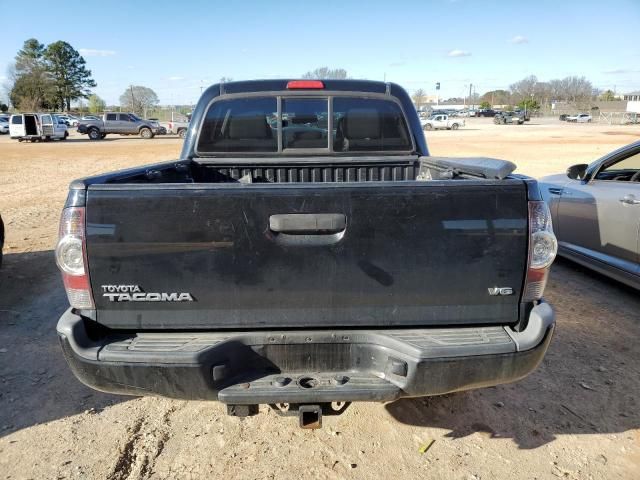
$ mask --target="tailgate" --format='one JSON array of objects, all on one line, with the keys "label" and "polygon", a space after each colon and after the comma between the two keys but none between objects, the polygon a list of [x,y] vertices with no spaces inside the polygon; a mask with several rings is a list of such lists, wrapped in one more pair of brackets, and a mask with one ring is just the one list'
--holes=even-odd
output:
[{"label": "tailgate", "polygon": [[[498,181],[483,180],[333,184],[96,185],[89,187],[87,198],[87,247],[90,276],[99,322],[115,328],[157,329],[272,328],[343,326],[415,326],[469,324],[504,324],[517,322],[527,257],[527,194],[524,182],[515,179]],[[511,287],[514,295],[490,295],[490,288]]]}]

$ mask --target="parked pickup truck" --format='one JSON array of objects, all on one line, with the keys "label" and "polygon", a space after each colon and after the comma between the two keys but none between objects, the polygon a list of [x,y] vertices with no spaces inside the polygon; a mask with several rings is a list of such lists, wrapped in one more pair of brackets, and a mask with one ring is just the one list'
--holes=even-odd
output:
[{"label": "parked pickup truck", "polygon": [[97,140],[105,138],[109,134],[132,135],[138,135],[145,139],[150,139],[159,133],[160,126],[157,121],[144,120],[131,113],[106,113],[98,120],[91,120],[82,119],[78,124],[77,131],[82,134],[87,134],[91,140]]},{"label": "parked pickup truck", "polygon": [[448,115],[440,114],[442,115],[434,115],[430,117],[422,122],[424,130],[445,129],[450,129],[457,130],[461,126],[465,125],[464,119],[455,117],[452,118]]},{"label": "parked pickup truck", "polygon": [[182,139],[186,138],[187,131],[189,127],[189,121],[183,121],[173,120],[167,123],[167,132],[171,134],[176,134]]},{"label": "parked pickup truck", "polygon": [[407,93],[396,84],[353,80],[299,81],[271,80],[223,83],[208,88],[199,100],[179,159],[73,181],[61,218],[60,236],[55,253],[71,306],[58,321],[57,330],[65,357],[75,375],[87,385],[105,392],[224,402],[230,415],[245,416],[257,413],[259,404],[269,404],[282,415],[297,415],[302,427],[319,428],[323,414],[339,414],[352,401],[389,401],[404,397],[435,395],[515,381],[534,371],[546,352],[555,324],[553,309],[541,298],[557,246],[548,210],[533,179],[511,173],[516,165],[502,160],[475,158],[448,159],[429,156],[418,116]]},{"label": "parked pickup truck", "polygon": [[524,115],[514,112],[505,111],[499,113],[494,116],[494,124],[502,125],[507,124],[513,124],[522,125],[525,121]]}]

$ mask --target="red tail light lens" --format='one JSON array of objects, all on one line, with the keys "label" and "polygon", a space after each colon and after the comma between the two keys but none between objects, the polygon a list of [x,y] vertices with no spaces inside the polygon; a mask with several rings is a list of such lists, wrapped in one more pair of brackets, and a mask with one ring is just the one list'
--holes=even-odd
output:
[{"label": "red tail light lens", "polygon": [[61,217],[58,242],[55,249],[56,262],[62,274],[64,284],[70,305],[75,308],[82,309],[92,309],[94,306],[87,266],[87,261],[85,235],[85,209],[81,207],[72,207],[64,209]]},{"label": "red tail light lens", "polygon": [[287,89],[324,89],[324,82],[317,80],[297,80],[295,81],[289,81],[287,84]]},{"label": "red tail light lens", "polygon": [[538,300],[542,297],[546,284],[550,267],[554,260],[558,250],[557,240],[553,231],[551,215],[546,203],[541,201],[531,201],[529,204],[529,240],[528,267],[523,296],[523,302]]}]

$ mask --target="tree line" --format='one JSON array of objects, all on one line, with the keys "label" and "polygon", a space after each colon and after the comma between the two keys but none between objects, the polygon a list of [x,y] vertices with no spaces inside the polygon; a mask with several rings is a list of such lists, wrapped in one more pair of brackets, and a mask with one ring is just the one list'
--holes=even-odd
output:
[{"label": "tree line", "polygon": [[[106,109],[106,102],[89,90],[98,86],[86,64],[86,61],[78,51],[65,41],[57,41],[46,46],[33,37],[24,42],[22,49],[17,52],[14,63],[9,70],[9,100],[16,109],[23,111],[35,111],[46,110],[69,111],[73,102],[82,99],[88,99],[88,108],[91,113],[100,113]],[[120,104],[125,110],[142,114],[159,103],[158,95],[150,88],[144,86],[130,85],[120,97]],[[1,105],[2,109],[6,111],[6,105]]]},{"label": "tree line", "polygon": [[[539,81],[535,75],[530,75],[510,85],[508,89],[499,89],[488,91],[481,95],[474,94],[471,98],[454,98],[443,100],[443,103],[461,103],[465,102],[478,105],[482,108],[490,108],[494,105],[520,106],[520,108],[535,109],[555,103],[567,103],[586,108],[595,100],[615,101],[615,93],[610,90],[600,90],[593,87],[592,83],[583,76],[570,76],[560,79],[554,79],[547,81]],[[422,89],[417,89],[412,96],[415,105],[422,105],[426,103],[427,93]]]},{"label": "tree line", "polygon": [[88,98],[91,88],[98,86],[92,77],[91,70],[87,69],[85,60],[70,44],[64,41],[57,41],[46,46],[33,37],[25,41],[22,49],[17,53],[14,64],[10,71],[10,77],[11,85],[8,98],[17,109],[35,111],[44,109],[49,110],[70,110],[71,102],[80,98]]}]

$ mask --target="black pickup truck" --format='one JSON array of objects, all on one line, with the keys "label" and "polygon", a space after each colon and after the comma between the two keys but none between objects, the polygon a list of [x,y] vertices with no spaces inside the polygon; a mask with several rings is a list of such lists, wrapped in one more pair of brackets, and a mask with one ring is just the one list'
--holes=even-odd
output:
[{"label": "black pickup truck", "polygon": [[302,427],[313,428],[321,425],[322,414],[338,414],[352,401],[390,401],[407,396],[434,395],[516,381],[534,370],[546,352],[555,325],[554,312],[541,298],[556,248],[549,212],[533,179],[513,174],[513,163],[490,159],[448,159],[429,156],[419,119],[407,93],[396,84],[350,80],[302,81],[272,80],[217,84],[205,91],[196,107],[180,159],[73,181],[62,216],[56,255],[71,306],[58,321],[57,330],[66,360],[77,377],[92,388],[113,393],[222,401],[233,416],[256,414],[259,404],[267,404],[283,415],[298,415]]}]

